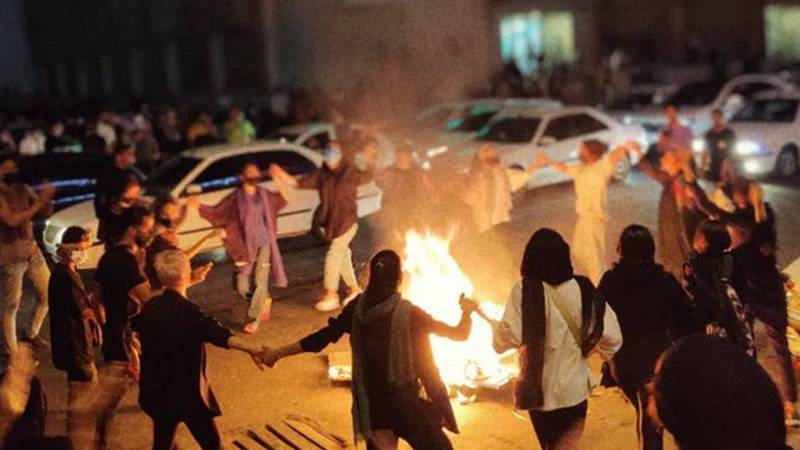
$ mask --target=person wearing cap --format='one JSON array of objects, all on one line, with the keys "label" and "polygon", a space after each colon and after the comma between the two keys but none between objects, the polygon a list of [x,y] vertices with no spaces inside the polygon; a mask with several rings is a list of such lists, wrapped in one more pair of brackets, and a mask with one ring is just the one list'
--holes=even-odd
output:
[{"label": "person wearing cap", "polygon": [[77,269],[78,265],[86,259],[86,252],[91,245],[90,234],[83,228],[72,226],[65,231],[57,251],[58,263],[54,265],[49,285],[50,330],[52,345],[52,359],[55,367],[67,373],[68,392],[67,401],[67,432],[70,436],[76,431],[75,404],[97,384],[97,370],[94,362],[95,350],[99,347],[101,339],[100,323],[103,319],[100,311]]},{"label": "person wearing cap", "polygon": [[345,160],[339,143],[332,140],[323,152],[324,166],[305,177],[296,178],[275,164],[269,169],[273,178],[279,185],[285,183],[298,189],[314,189],[318,191],[320,199],[318,218],[324,230],[325,237],[330,243],[325,259],[324,274],[324,289],[315,306],[318,311],[333,311],[342,306],[338,291],[342,280],[347,287],[346,304],[361,292],[353,266],[350,245],[356,235],[358,228],[357,197],[359,185],[372,180],[370,155],[375,154],[368,149],[374,149],[374,142],[366,142],[363,147],[368,160],[363,160],[358,164]]},{"label": "person wearing cap", "polygon": [[604,270],[606,258],[606,228],[608,220],[607,201],[608,187],[617,167],[617,163],[631,152],[641,153],[638,144],[634,142],[625,143],[609,153],[608,144],[596,140],[587,140],[581,144],[579,151],[580,164],[570,165],[559,162],[549,162],[553,168],[573,178],[576,198],[575,209],[578,217],[575,226],[572,241],[573,255],[577,263],[581,266],[593,283],[599,283]]},{"label": "person wearing cap", "polygon": [[278,194],[259,186],[263,174],[255,163],[249,162],[242,166],[239,176],[240,186],[214,206],[199,205],[199,214],[214,227],[224,229],[223,244],[229,257],[234,261],[236,276],[236,289],[243,298],[250,300],[244,331],[251,334],[257,332],[260,322],[270,319],[272,299],[269,289],[270,273],[274,286],[286,287],[288,283],[280,250],[277,241],[277,220],[279,211],[287,205],[286,195],[281,189]]},{"label": "person wearing cap", "polygon": [[47,312],[47,285],[50,274],[46,261],[34,238],[32,217],[50,212],[52,199],[55,191],[51,185],[46,185],[37,193],[28,185],[20,181],[17,163],[13,156],[0,156],[0,288],[2,288],[3,320],[3,330],[5,337],[5,352],[11,354],[17,349],[17,316],[22,298],[23,279],[27,278],[33,285],[37,302],[27,332],[27,337],[37,346],[46,347],[47,343],[38,335]]}]

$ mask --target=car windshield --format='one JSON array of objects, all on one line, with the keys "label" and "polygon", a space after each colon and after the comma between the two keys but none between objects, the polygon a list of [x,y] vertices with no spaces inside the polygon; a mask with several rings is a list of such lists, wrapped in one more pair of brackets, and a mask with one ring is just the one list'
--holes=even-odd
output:
[{"label": "car windshield", "polygon": [[479,135],[479,140],[505,143],[527,143],[532,140],[541,122],[540,118],[522,117],[507,117],[500,120],[490,123],[482,129]]},{"label": "car windshield", "polygon": [[663,103],[664,105],[687,106],[700,106],[712,103],[719,93],[722,87],[722,83],[714,81],[708,81],[704,82],[697,82],[685,84],[672,95],[667,98]]},{"label": "car windshield", "polygon": [[269,140],[280,141],[282,140],[289,143],[293,143],[300,137],[299,133],[286,132],[278,131],[271,134],[266,138]]},{"label": "car windshield", "polygon": [[147,188],[150,190],[156,190],[162,192],[168,192],[191,172],[202,160],[198,158],[192,157],[179,156],[168,161],[163,165],[157,169],[147,181]]},{"label": "car windshield", "polygon": [[638,93],[632,93],[619,96],[611,100],[605,105],[605,109],[611,111],[634,110],[638,110],[650,105],[653,104],[654,97],[653,93],[640,92]]},{"label": "car windshield", "polygon": [[478,107],[463,110],[457,117],[454,117],[445,124],[445,129],[448,131],[471,132],[477,131],[484,127],[497,113],[496,108]]},{"label": "car windshield", "polygon": [[732,122],[772,122],[776,123],[785,122],[793,122],[796,116],[800,100],[790,99],[766,99],[762,100],[754,100],[749,102],[732,118]]}]

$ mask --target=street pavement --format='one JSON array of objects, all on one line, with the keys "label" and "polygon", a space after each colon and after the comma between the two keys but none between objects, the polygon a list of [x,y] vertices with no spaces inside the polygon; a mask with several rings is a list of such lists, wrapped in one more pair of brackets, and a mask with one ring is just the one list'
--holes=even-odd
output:
[{"label": "street pavement", "polygon": [[[290,413],[311,417],[331,431],[347,438],[351,438],[350,391],[346,386],[333,386],[327,379],[325,355],[302,355],[282,362],[274,369],[260,373],[246,355],[210,347],[209,362],[212,384],[224,412],[218,423],[228,444],[250,428],[263,434],[266,423],[279,423]],[[569,239],[574,221],[574,197],[571,183],[525,192],[516,197],[512,224],[506,236],[506,251],[467,241],[454,243],[453,253],[476,284],[476,296],[502,303],[518,272],[519,255],[531,233],[543,225],[556,229]],[[281,241],[292,287],[278,291],[272,319],[247,340],[263,344],[280,345],[293,341],[324,325],[329,316],[312,309],[320,284],[325,249],[308,236]],[[454,406],[462,433],[452,438],[456,448],[473,449],[529,449],[538,447],[528,419],[513,412],[510,391],[483,393],[474,404]],[[591,397],[583,448],[603,450],[634,449],[636,440],[634,409],[615,391]],[[657,205],[661,187],[635,172],[624,184],[614,184],[609,193],[610,220],[607,233],[608,263],[612,264],[616,238],[625,226],[634,222],[649,226],[655,233]],[[216,265],[205,283],[190,290],[189,298],[235,331],[241,328],[247,304],[232,292],[232,265],[223,263]],[[783,267],[800,256],[800,237],[794,231],[795,224],[800,223],[800,182],[767,185],[767,199],[776,210],[779,230],[780,262]],[[115,422],[111,449],[142,450],[151,446],[151,424],[136,404],[137,389],[132,388],[124,399]],[[48,434],[62,434],[65,430],[66,381],[63,373],[55,370],[46,358],[41,364],[39,374],[49,398]],[[359,236],[353,245],[356,264],[362,268],[386,236],[380,229],[378,217],[363,221]],[[180,448],[197,448],[187,430],[181,427],[178,437]],[[350,344],[344,339],[326,351],[348,350]],[[800,444],[797,434],[792,434],[790,440],[796,445]],[[260,448],[250,441],[249,448]]]}]

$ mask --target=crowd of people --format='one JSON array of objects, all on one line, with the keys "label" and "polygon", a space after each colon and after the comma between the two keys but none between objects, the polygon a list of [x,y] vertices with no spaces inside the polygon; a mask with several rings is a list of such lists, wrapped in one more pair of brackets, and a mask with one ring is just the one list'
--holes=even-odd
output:
[{"label": "crowd of people", "polygon": [[[67,375],[67,436],[73,448],[106,449],[116,407],[133,381],[138,383],[140,409],[153,420],[153,449],[173,449],[177,425],[184,423],[202,449],[220,449],[221,439],[214,420],[222,412],[208,381],[205,343],[247,353],[261,370],[299,353],[317,352],[349,333],[353,356],[353,423],[356,439],[375,449],[397,448],[399,438],[419,449],[453,448],[443,429],[458,433],[458,425],[432,355],[429,334],[465,341],[479,303],[461,296],[462,319],[455,326],[440,322],[401,296],[403,269],[400,253],[387,248],[370,260],[368,281],[362,291],[354,266],[351,246],[358,231],[357,186],[374,179],[383,187],[393,235],[424,225],[439,186],[418,166],[408,145],[397,149],[394,166],[384,171],[375,170],[376,143],[368,139],[356,142],[331,142],[323,151],[324,166],[309,175],[296,178],[279,166],[261,167],[251,161],[241,167],[238,186],[216,205],[204,205],[191,195],[183,202],[166,196],[149,205],[142,200],[139,176],[132,168],[141,153],[126,143],[114,146],[108,169],[98,178],[95,211],[100,222],[98,237],[106,248],[91,281],[77,270],[93,240],[88,230],[70,226],[61,237],[55,264],[50,268],[33,237],[32,217],[46,213],[54,190],[46,184],[37,192],[19,181],[15,155],[0,156],[0,257],[4,299],[3,330],[10,364],[0,389],[0,443],[6,437],[8,448],[35,448],[14,422],[31,393],[32,347],[48,347],[39,334],[49,306],[52,363]],[[636,411],[639,449],[663,449],[663,428],[671,432],[682,450],[785,450],[786,424],[796,422],[796,382],[786,339],[787,318],[784,279],[778,268],[776,219],[759,183],[738,177],[727,152],[735,138],[716,111],[699,167],[693,155],[691,131],[680,123],[677,109],[667,107],[668,125],[661,131],[658,144],[646,152],[631,141],[611,150],[606,143],[592,140],[580,144],[578,164],[566,164],[538,156],[523,170],[503,168],[496,150],[488,144],[478,150],[471,171],[462,179],[450,179],[465,210],[463,231],[479,237],[501,235],[512,219],[513,194],[546,166],[574,178],[576,223],[570,244],[554,229],[536,229],[523,251],[518,280],[510,294],[501,320],[491,321],[496,352],[518,349],[521,372],[514,391],[515,408],[528,412],[542,449],[579,448],[592,387],[588,358],[595,353],[604,360],[605,385],[618,386]],[[213,265],[190,265],[202,244],[180,249],[176,229],[191,208],[212,225],[206,240],[220,236],[233,266],[236,293],[249,303],[241,331],[252,335],[271,317],[273,287],[285,287],[288,280],[277,238],[277,217],[292,189],[316,189],[321,201],[318,219],[328,243],[322,287],[315,309],[326,312],[341,310],[325,327],[288,345],[254,344],[224,327],[189,301],[187,288],[203,282]],[[641,155],[641,169],[663,187],[659,203],[657,235],[638,223],[626,227],[617,241],[617,262],[609,269],[606,254],[607,192],[619,159]],[[37,306],[19,344],[16,324],[24,277],[33,281]],[[226,137],[247,140],[252,130],[242,116],[232,113]],[[710,178],[714,191],[707,195],[700,176]],[[262,187],[266,174],[274,181],[274,190]],[[385,246],[399,248],[392,236]],[[191,135],[204,135],[200,124]]]}]

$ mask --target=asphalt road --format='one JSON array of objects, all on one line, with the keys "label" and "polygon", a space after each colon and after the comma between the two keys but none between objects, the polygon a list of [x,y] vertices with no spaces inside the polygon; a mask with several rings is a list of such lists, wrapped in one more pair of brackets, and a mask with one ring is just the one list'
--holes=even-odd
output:
[{"label": "asphalt road", "polygon": [[[330,430],[344,437],[351,437],[350,394],[348,387],[332,386],[326,377],[325,355],[303,355],[283,362],[275,369],[260,373],[245,355],[211,347],[209,361],[212,384],[222,407],[223,415],[218,422],[228,444],[249,428],[262,431],[266,423],[278,423],[290,414],[300,414],[313,418]],[[563,184],[525,193],[517,197],[506,252],[467,241],[455,244],[454,253],[475,282],[478,296],[503,303],[505,294],[514,281],[521,251],[530,234],[539,227],[548,226],[570,236],[574,221],[572,184]],[[272,320],[263,326],[256,335],[246,338],[252,341],[277,345],[292,341],[324,325],[329,315],[316,312],[312,307],[319,288],[324,250],[309,237],[281,241],[292,287],[278,291]],[[475,404],[454,406],[462,433],[452,438],[457,449],[538,449],[529,421],[513,415],[510,392],[484,394]],[[635,448],[634,410],[615,392],[591,398],[583,448],[609,450]],[[657,205],[660,187],[636,172],[626,183],[614,185],[609,191],[608,264],[612,262],[615,239],[626,225],[637,221],[655,230]],[[247,305],[232,292],[231,265],[219,264],[206,282],[190,291],[190,298],[230,327],[240,329]],[[786,265],[800,256],[800,237],[794,232],[795,224],[800,223],[800,181],[781,184],[769,184],[766,190],[768,199],[776,210],[779,230],[781,264]],[[115,423],[111,449],[140,450],[151,446],[151,423],[136,405],[136,391],[133,387],[125,397]],[[40,375],[49,398],[48,434],[63,434],[65,427],[66,382],[64,374],[55,370],[46,359],[40,367]],[[378,230],[376,217],[364,222],[354,248],[356,264],[363,265],[385,236]],[[180,448],[197,448],[188,432],[182,428],[179,433]],[[328,351],[346,350],[350,346],[344,339]],[[791,436],[796,445],[800,440],[795,434]]]}]

